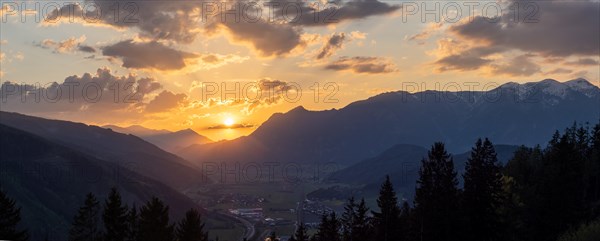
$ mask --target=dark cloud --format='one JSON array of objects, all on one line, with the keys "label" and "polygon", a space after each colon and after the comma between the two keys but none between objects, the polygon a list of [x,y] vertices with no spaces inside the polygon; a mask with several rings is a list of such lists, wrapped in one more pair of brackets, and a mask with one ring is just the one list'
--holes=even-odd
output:
[{"label": "dark cloud", "polygon": [[[262,79],[252,84],[254,85],[250,88],[253,93],[244,93],[247,95],[241,99],[229,100],[225,102],[226,105],[231,106],[243,106],[242,112],[249,114],[253,112],[257,108],[281,103],[286,100],[293,102],[298,101],[301,94],[301,90],[299,85],[280,80]],[[215,103],[206,103],[212,105]]]},{"label": "dark cloud", "polygon": [[93,47],[85,45],[79,45],[78,48],[79,51],[89,53],[95,53],[96,51],[97,50]]},{"label": "dark cloud", "polygon": [[128,68],[148,69],[167,70],[177,70],[186,67],[186,59],[198,58],[199,55],[173,49],[156,41],[146,42],[135,42],[132,40],[125,40],[112,45],[103,47],[102,52],[103,56],[118,58],[122,60],[122,66]]},{"label": "dark cloud", "polygon": [[310,5],[315,2],[297,0],[297,1],[278,0],[271,3],[279,3],[279,6],[273,5],[274,12],[280,17],[285,17],[292,25],[307,26],[318,26],[335,24],[355,19],[360,19],[372,16],[388,14],[400,9],[400,5],[392,5],[376,0],[333,1],[329,1],[327,5]]},{"label": "dark cloud", "polygon": [[467,71],[476,70],[482,67],[489,65],[492,61],[489,56],[506,50],[502,47],[471,47],[467,44],[463,42],[450,39],[442,39],[438,41],[438,48],[435,53],[441,57],[433,63],[437,68],[437,70],[442,72],[447,71]]},{"label": "dark cloud", "polygon": [[445,51],[449,51],[446,56],[439,59],[434,64],[438,66],[438,71],[447,71],[452,70],[463,71],[476,70],[493,62],[489,59],[487,57],[493,54],[500,53],[506,49],[502,47],[476,47],[464,49],[456,50],[456,51],[452,49],[456,43],[449,43]]},{"label": "dark cloud", "polygon": [[71,113],[87,115],[94,115],[100,118],[106,117],[107,113],[122,111],[132,113],[138,113],[144,105],[144,97],[163,87],[160,83],[152,78],[141,78],[134,75],[119,76],[115,75],[107,68],[99,69],[94,73],[85,73],[81,76],[74,75],[68,77],[61,83],[54,82],[43,85],[35,84],[23,84],[4,82],[1,87],[2,109],[8,111],[16,111],[24,113]]},{"label": "dark cloud", "polygon": [[270,91],[276,93],[278,93],[293,90],[294,86],[284,81],[278,80],[263,79],[259,81],[258,80],[257,85],[259,90],[262,91]]},{"label": "dark cloud", "polygon": [[597,60],[590,58],[579,58],[578,60],[574,61],[569,61],[564,64],[575,66],[597,66],[600,64]]},{"label": "dark cloud", "polygon": [[[485,17],[479,16],[470,21],[450,27],[450,31],[465,39],[482,42],[487,46],[500,46],[510,49],[516,49],[526,52],[535,53],[545,56],[557,56],[562,57],[574,55],[585,56],[598,56],[600,52],[600,30],[599,14],[597,1],[557,1],[537,1],[532,3],[540,8],[532,18],[529,14],[520,15],[521,19],[514,21],[514,11],[508,11],[496,21],[491,21]],[[518,9],[518,13],[532,13],[532,6],[522,3],[512,4],[509,8]]]},{"label": "dark cloud", "polygon": [[146,106],[145,111],[149,113],[165,112],[178,107],[185,105],[187,102],[187,97],[184,93],[179,94],[175,94],[169,91],[164,90],[157,96],[149,102]]},{"label": "dark cloud", "polygon": [[[84,4],[70,4],[64,5],[61,9],[50,12],[45,19],[46,23],[52,23],[56,21],[68,21],[71,15],[83,24],[112,26],[116,28],[134,28],[138,29],[142,37],[157,40],[172,40],[181,43],[190,43],[194,41],[199,33],[200,25],[199,19],[196,13],[200,10],[201,2],[193,1],[138,1],[102,0],[86,0]],[[83,11],[84,6],[87,10]]]},{"label": "dark cloud", "polygon": [[349,1],[344,3],[341,8],[338,9],[335,16],[341,21],[346,20],[355,19],[359,19],[371,16],[386,14],[393,12],[401,8],[399,5],[392,5],[376,0],[358,0],[356,1]]},{"label": "dark cloud", "polygon": [[[266,21],[270,9],[262,7],[262,17],[256,21],[245,19],[238,21],[231,15],[224,21],[218,12],[204,23],[202,13],[209,10],[201,8],[207,7],[206,2],[190,1],[129,1],[125,2],[113,0],[88,0],[84,3],[91,7],[84,12],[81,5],[66,5],[60,9],[50,12],[46,17],[46,24],[52,24],[55,20],[68,21],[68,16],[73,16],[85,24],[111,26],[118,28],[130,28],[137,29],[141,38],[155,41],[166,40],[186,44],[192,43],[203,32],[209,34],[214,33],[218,30],[225,29],[232,35],[233,41],[247,43],[262,56],[283,56],[288,54],[293,50],[306,44],[301,37],[304,26],[319,26],[333,24],[349,20],[390,13],[399,9],[398,5],[392,5],[375,0],[336,1],[333,8],[325,8],[322,4],[316,7],[304,1],[278,1],[279,7],[273,7],[274,12],[273,21]],[[302,11],[296,20],[288,19],[284,12],[292,11],[295,7],[286,7],[292,4]],[[239,8],[247,7],[250,2],[240,1],[227,2],[228,8],[234,7],[236,3],[240,3]],[[105,14],[115,12],[115,6],[119,6],[116,14]],[[220,6],[220,11],[224,11],[225,6]],[[222,5],[226,2],[214,2]],[[315,14],[320,17],[315,21]],[[252,6],[261,6],[264,4],[256,4]],[[93,6],[99,7],[96,11]],[[102,18],[96,19],[99,14]],[[134,15],[130,14],[135,11]]]},{"label": "dark cloud", "polygon": [[439,65],[438,70],[440,71],[457,70],[461,71],[468,70],[474,70],[478,69],[483,66],[489,64],[492,60],[485,59],[479,56],[469,55],[450,55],[439,60],[434,63]]},{"label": "dark cloud", "polygon": [[256,90],[257,94],[254,98],[252,97],[248,97],[249,99],[245,100],[246,104],[243,110],[247,113],[251,113],[258,107],[271,105],[280,103],[285,100],[288,94],[290,99],[296,98],[300,93],[298,93],[299,87],[284,81],[267,79],[262,79],[256,83]]},{"label": "dark cloud", "polygon": [[[583,1],[574,2],[566,1],[535,1],[537,2],[519,3],[511,2],[502,16],[494,19],[478,16],[471,21],[464,21],[448,28],[448,33],[458,36],[457,40],[437,50],[439,58],[435,63],[440,71],[455,70],[462,71],[477,70],[483,67],[489,68],[493,74],[504,74],[512,76],[529,76],[536,73],[541,73],[541,68],[531,57],[535,55],[542,58],[545,63],[561,63],[574,66],[598,65],[598,61],[583,56],[598,56],[600,52],[600,31],[600,22],[592,20],[600,18],[600,14],[597,10],[597,2]],[[580,60],[568,62],[562,60],[571,56],[578,56]],[[552,74],[562,74],[567,69],[556,69],[547,73]],[[491,54],[503,54],[498,58],[490,58]],[[515,15],[515,10],[519,13],[534,13],[534,15],[528,14]],[[514,56],[510,60],[502,56]],[[537,11],[531,12],[533,8],[537,6]],[[521,17],[515,21],[514,16]]]},{"label": "dark cloud", "polygon": [[321,59],[329,57],[334,54],[336,50],[341,49],[343,46],[344,42],[348,40],[347,36],[343,33],[333,33],[326,41],[324,45],[319,51],[316,57],[316,59]]},{"label": "dark cloud", "polygon": [[399,71],[394,63],[387,59],[378,57],[366,57],[362,56],[352,57],[348,57],[344,56],[326,65],[324,69],[331,70],[341,71],[345,70],[350,71],[357,73],[374,74],[389,73]]},{"label": "dark cloud", "polygon": [[498,64],[494,64],[490,65],[492,68],[492,74],[502,74],[512,76],[530,76],[537,73],[541,73],[541,67],[535,63],[530,60],[531,55],[525,54],[526,55],[521,55],[513,58],[506,63]]},{"label": "dark cloud", "polygon": [[[253,48],[262,56],[283,56],[288,54],[297,48],[305,46],[307,43],[302,37],[303,27],[310,26],[320,26],[334,24],[348,20],[355,19],[359,19],[375,15],[379,15],[393,12],[399,8],[399,6],[394,6],[375,0],[359,0],[345,2],[337,1],[331,8],[322,6],[316,7],[305,1],[271,1],[270,4],[279,4],[277,5],[271,5],[277,21],[268,22],[262,19],[255,22],[243,21],[236,21],[230,17],[223,22],[219,15],[207,28],[209,33],[221,27],[226,28],[233,37],[235,41],[250,43]],[[316,21],[315,16],[320,16]]]},{"label": "dark cloud", "polygon": [[254,23],[243,21],[236,22],[234,18],[230,20],[222,22],[216,21],[208,25],[206,30],[209,34],[217,32],[220,29],[225,29],[231,36],[235,42],[246,43],[260,55],[264,57],[277,56],[283,56],[288,54],[297,47],[303,46],[307,43],[302,39],[302,29],[298,27],[294,27],[286,24],[269,23],[263,20],[260,20]]}]

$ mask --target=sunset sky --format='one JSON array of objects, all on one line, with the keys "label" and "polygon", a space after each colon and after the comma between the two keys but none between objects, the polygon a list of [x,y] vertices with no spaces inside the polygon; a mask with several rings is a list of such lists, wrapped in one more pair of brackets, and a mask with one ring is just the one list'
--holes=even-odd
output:
[{"label": "sunset sky", "polygon": [[[326,2],[279,2],[280,9],[273,2],[239,2],[247,11],[232,11],[221,13],[225,2],[191,1],[122,1],[90,1],[74,7],[60,2],[38,1],[2,1],[1,54],[2,110],[99,125],[112,124],[123,126],[138,124],[150,128],[176,130],[190,128],[215,140],[230,139],[248,134],[275,112],[284,112],[301,105],[310,110],[340,108],[352,102],[384,92],[404,89],[412,83],[418,83],[426,89],[465,90],[477,83],[476,89],[488,89],[507,82],[528,82],[551,78],[561,81],[582,77],[595,84],[599,83],[600,21],[598,1],[547,1],[515,3],[511,1],[453,2],[363,1],[337,1],[325,6]],[[30,94],[24,102],[11,84],[19,84],[16,88],[46,91],[39,102]],[[73,99],[68,97],[68,83],[76,83]],[[57,87],[63,91],[58,101],[46,100],[55,96]],[[82,96],[83,86],[93,83],[87,90],[92,96]],[[237,2],[228,2],[226,8],[234,7]],[[315,10],[321,18],[315,21]],[[99,8],[101,17],[95,17]]]}]

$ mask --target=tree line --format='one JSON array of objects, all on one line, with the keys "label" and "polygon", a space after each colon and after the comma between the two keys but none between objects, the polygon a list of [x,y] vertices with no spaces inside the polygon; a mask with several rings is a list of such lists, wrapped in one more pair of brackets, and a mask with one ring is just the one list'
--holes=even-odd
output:
[{"label": "tree line", "polygon": [[[208,234],[205,230],[199,210],[189,209],[182,220],[175,224],[169,222],[169,207],[156,197],[151,198],[146,204],[139,209],[134,205],[130,208],[122,202],[121,196],[116,188],[112,188],[107,199],[101,204],[93,193],[86,194],[84,203],[79,209],[73,219],[68,236],[68,241],[208,241]],[[27,241],[29,237],[26,230],[19,229],[20,215],[20,208],[16,208],[15,201],[7,197],[4,192],[0,192],[0,238],[15,241]]]},{"label": "tree line", "polygon": [[388,175],[381,186],[377,203],[378,211],[370,211],[363,199],[357,202],[354,197],[349,198],[340,217],[334,212],[324,215],[316,233],[309,236],[305,225],[299,224],[291,240],[296,241],[557,241],[585,241],[600,240],[600,123],[593,128],[574,125],[562,133],[556,132],[546,147],[520,147],[509,162],[503,166],[498,161],[494,145],[487,139],[477,141],[472,149],[462,176],[464,186],[460,188],[453,160],[442,142],[433,144],[419,171],[414,201],[412,205],[405,201],[399,202]]},{"label": "tree line", "polygon": [[156,197],[152,197],[147,203],[138,210],[135,205],[130,208],[123,204],[119,193],[116,188],[112,188],[102,208],[99,202],[92,193],[87,194],[83,205],[75,216],[73,223],[69,232],[69,241],[208,241],[208,233],[204,231],[204,224],[201,219],[201,215],[199,211],[195,209],[191,209],[187,211],[184,218],[176,224],[169,223],[169,207]]}]

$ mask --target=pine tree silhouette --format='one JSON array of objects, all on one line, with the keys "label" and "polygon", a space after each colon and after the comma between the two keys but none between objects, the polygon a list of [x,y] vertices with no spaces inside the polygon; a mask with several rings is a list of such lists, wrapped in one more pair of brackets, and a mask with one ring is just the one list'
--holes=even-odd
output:
[{"label": "pine tree silhouette", "polygon": [[385,241],[395,241],[400,239],[400,226],[399,219],[400,211],[395,191],[388,175],[386,178],[380,189],[379,195],[377,202],[379,208],[379,212],[373,212],[376,240]]},{"label": "pine tree silhouette", "polygon": [[460,240],[461,218],[458,212],[459,204],[459,197],[458,182],[452,158],[446,151],[443,143],[437,143],[434,144],[428,154],[428,159],[423,159],[418,178],[415,199],[415,211],[416,219],[417,239],[423,241],[449,241]]},{"label": "pine tree silhouette", "polygon": [[353,234],[357,213],[356,215],[357,207],[354,197],[350,197],[347,201],[345,206],[344,208],[344,212],[342,215],[340,220],[342,228],[342,240],[347,241],[352,241],[353,239]]},{"label": "pine tree silhouette", "polygon": [[368,216],[369,210],[363,197],[357,206],[354,219],[354,223],[352,231],[352,241],[369,240],[373,237],[370,217]]},{"label": "pine tree silhouette", "polygon": [[141,208],[139,218],[139,230],[137,241],[174,241],[174,229],[173,225],[169,223],[169,207],[165,205],[162,201],[155,197],[153,197],[146,205]]},{"label": "pine tree silhouette", "polygon": [[137,236],[139,232],[139,217],[137,211],[136,205],[134,203],[129,211],[128,210],[127,217],[127,225],[128,225],[126,237],[126,241],[135,241],[137,240]]},{"label": "pine tree silhouette", "polygon": [[16,207],[15,201],[11,199],[6,195],[4,191],[0,189],[0,239],[5,240],[25,241],[28,240],[28,234],[26,230],[20,230],[18,227],[20,220],[21,222],[20,211],[21,209]]},{"label": "pine tree silhouette", "polygon": [[590,208],[593,210],[590,215],[593,217],[596,216],[600,216],[600,121],[593,129],[590,134],[590,161],[587,169],[590,174],[588,180],[589,190],[587,194],[588,202],[591,203]]},{"label": "pine tree silhouette", "polygon": [[204,231],[204,224],[201,220],[201,216],[199,212],[195,209],[190,209],[186,214],[183,220],[179,223],[176,231],[177,241],[208,241],[208,233]]},{"label": "pine tree silhouette", "polygon": [[486,240],[490,241],[495,240],[503,240],[500,227],[501,219],[499,215],[498,210],[503,202],[503,183],[502,179],[501,168],[498,163],[496,152],[491,142],[486,138],[483,142],[480,138],[473,148],[466,164],[464,177],[463,209],[466,215],[468,227],[466,231],[466,240],[475,241]]},{"label": "pine tree silhouette", "polygon": [[533,211],[533,217],[540,219],[534,226],[536,229],[533,233],[541,240],[550,240],[556,238],[556,236],[573,226],[579,224],[580,220],[586,216],[585,205],[585,171],[586,156],[581,155],[583,152],[577,149],[576,131],[575,127],[569,129],[561,136],[553,139],[543,155],[543,161],[537,182],[534,188],[538,200],[531,200],[529,209]]},{"label": "pine tree silhouette", "polygon": [[580,225],[600,217],[600,202],[598,194],[600,181],[600,123],[592,129],[575,124],[562,134],[556,130],[545,150],[538,146],[534,148],[521,147],[507,164],[503,171],[505,178],[505,196],[510,198],[502,208],[502,212],[506,219],[517,225],[505,225],[509,228],[505,233],[511,237],[504,240],[535,241],[551,241]]},{"label": "pine tree silhouette", "polygon": [[330,215],[324,214],[322,215],[321,220],[317,233],[313,236],[314,240],[321,241],[340,241],[341,239],[339,231],[340,229],[340,223],[334,211],[329,214]]},{"label": "pine tree silhouette", "polygon": [[399,232],[401,233],[399,241],[403,241],[412,240],[414,239],[412,235],[415,233],[413,232],[412,231],[412,225],[411,221],[412,215],[411,217],[412,212],[411,208],[408,202],[407,201],[403,201],[403,203],[401,207],[399,219],[399,227],[400,225]]},{"label": "pine tree silhouette", "polygon": [[77,214],[74,218],[69,234],[69,241],[100,241],[102,238],[101,230],[99,226],[100,222],[99,211],[100,213],[100,205],[96,198],[92,193],[88,193],[85,200],[84,205],[79,209]]},{"label": "pine tree silhouette", "polygon": [[104,205],[103,220],[105,229],[104,238],[105,241],[125,241],[129,232],[128,217],[128,210],[127,206],[122,205],[121,196],[116,188],[112,188],[110,192],[109,196]]}]

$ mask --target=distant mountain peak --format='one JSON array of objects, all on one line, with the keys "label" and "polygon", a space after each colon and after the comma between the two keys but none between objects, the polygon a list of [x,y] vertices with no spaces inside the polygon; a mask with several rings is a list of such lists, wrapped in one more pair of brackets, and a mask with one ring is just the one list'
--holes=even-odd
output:
[{"label": "distant mountain peak", "polygon": [[[537,83],[553,84],[560,84],[560,82],[554,79],[545,79],[539,82]],[[531,82],[534,83],[536,82]]]},{"label": "distant mountain peak", "polygon": [[101,127],[106,128],[107,128],[119,133],[130,134],[135,135],[140,137],[144,136],[162,134],[170,133],[170,131],[164,129],[158,130],[147,128],[143,126],[139,125],[135,124],[137,125],[131,125],[127,127],[122,127],[115,125],[105,125]]},{"label": "distant mountain peak", "polygon": [[298,106],[289,111],[288,113],[299,112],[308,112],[308,110],[304,107],[301,105]]},{"label": "distant mountain peak", "polygon": [[598,89],[598,87],[594,85],[587,80],[583,78],[579,78],[575,79],[565,82],[566,85],[574,89],[581,90],[594,89]]},{"label": "distant mountain peak", "polygon": [[515,82],[508,82],[504,84],[503,84],[497,88],[512,88],[520,86],[520,84]]},{"label": "distant mountain peak", "polygon": [[538,88],[543,92],[547,94],[553,95],[564,99],[566,95],[567,90],[570,89],[569,86],[565,85],[565,84],[553,79],[546,79],[537,83],[533,82],[534,83],[528,83],[525,85],[529,84],[534,88]]},{"label": "distant mountain peak", "polygon": [[185,128],[187,129],[183,129],[179,131],[176,132],[185,133],[191,133],[198,134],[198,133],[194,131],[194,130],[190,128]]},{"label": "distant mountain peak", "polygon": [[600,88],[592,84],[588,80],[581,78],[570,80],[571,81],[562,82],[552,79],[545,79],[541,81],[537,82],[529,82],[521,84],[513,82],[509,82],[504,84],[496,89],[504,89],[513,90],[517,92],[519,96],[526,96],[536,92],[540,92],[564,99],[567,95],[569,91],[577,92],[585,95],[590,98],[596,96],[600,93]]}]

